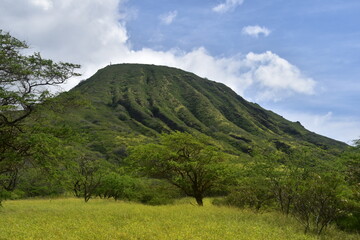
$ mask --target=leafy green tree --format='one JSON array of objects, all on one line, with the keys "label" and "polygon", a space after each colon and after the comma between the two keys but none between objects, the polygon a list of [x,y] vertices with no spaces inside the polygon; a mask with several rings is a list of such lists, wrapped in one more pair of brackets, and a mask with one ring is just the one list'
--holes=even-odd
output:
[{"label": "leafy green tree", "polygon": [[56,178],[46,170],[40,167],[32,167],[26,168],[21,170],[19,176],[17,187],[14,192],[12,192],[11,197],[14,198],[41,197],[56,196],[66,193],[66,186],[63,178]]},{"label": "leafy green tree", "polygon": [[360,187],[360,139],[354,141],[355,146],[351,148],[342,155],[342,157],[345,161],[346,170],[347,178],[348,182],[352,185]]},{"label": "leafy green tree", "polygon": [[279,207],[281,211],[287,215],[290,214],[296,218],[300,223],[304,225],[305,232],[312,231],[320,235],[327,226],[346,213],[349,208],[348,202],[351,198],[351,192],[348,187],[341,172],[341,167],[332,159],[323,159],[319,160],[317,155],[306,149],[300,149],[285,155],[276,155],[268,156],[266,160],[262,162],[260,166],[263,170],[264,174],[269,179]]},{"label": "leafy green tree", "polygon": [[212,143],[211,139],[203,135],[192,135],[188,133],[176,132],[162,135],[158,144],[152,144],[140,145],[131,149],[129,158],[128,159],[139,166],[146,173],[152,177],[166,179],[172,184],[180,189],[188,196],[194,197],[199,206],[203,206],[203,199],[207,194],[224,180],[228,173],[226,165],[224,162],[225,155]]},{"label": "leafy green tree", "polygon": [[244,163],[241,172],[242,177],[238,177],[236,186],[232,190],[230,195],[225,198],[225,202],[228,204],[239,207],[249,207],[258,210],[265,206],[277,206],[280,211],[287,215],[290,213],[294,196],[299,183],[306,175],[306,168],[303,167],[301,161],[296,158],[294,152],[288,153],[268,151],[266,153],[256,154],[252,160]]},{"label": "leafy green tree", "polygon": [[344,214],[347,210],[346,202],[348,198],[345,184],[343,178],[334,174],[329,173],[320,175],[321,174],[312,173],[309,178],[301,182],[294,196],[292,215],[304,225],[306,234],[309,230],[316,232],[319,236],[326,227],[336,219]]},{"label": "leafy green tree", "polygon": [[100,184],[96,190],[96,195],[102,198],[113,198],[116,200],[122,199],[131,201],[140,199],[141,192],[143,191],[143,186],[142,182],[138,179],[128,175],[122,174],[116,172],[112,172],[104,176]]},{"label": "leafy green tree", "polygon": [[337,219],[337,223],[340,228],[351,231],[355,231],[360,232],[360,139],[357,140],[354,140],[354,145],[355,146],[351,147],[340,156],[340,161],[343,165],[344,169],[342,173],[345,177],[347,183],[352,192],[351,198],[349,202],[350,207],[350,211],[345,215]]},{"label": "leafy green tree", "polygon": [[97,193],[98,189],[102,183],[104,178],[110,173],[111,164],[104,160],[100,154],[95,152],[85,152],[79,156],[69,170],[73,172],[73,190],[76,197],[82,197],[86,203]]},{"label": "leafy green tree", "polygon": [[289,155],[281,152],[271,152],[258,156],[252,161],[246,164],[247,177],[253,185],[248,189],[252,191],[252,195],[249,192],[248,197],[255,194],[266,198],[262,200],[275,201],[281,212],[287,215],[289,214],[294,192],[299,176],[298,168],[293,165],[294,163],[288,160]]},{"label": "leafy green tree", "polygon": [[0,30],[0,120],[0,127],[10,126],[19,126],[23,120],[29,116],[34,110],[37,103],[40,103],[47,99],[50,95],[49,91],[47,87],[52,86],[57,86],[64,83],[67,79],[73,76],[79,76],[79,74],[73,71],[81,66],[69,63],[55,63],[51,60],[43,59],[39,52],[32,55],[25,55],[21,52],[28,48],[27,44]]},{"label": "leafy green tree", "polygon": [[39,53],[35,53],[31,55],[24,54],[24,50],[28,49],[28,45],[25,43],[0,30],[0,192],[11,191],[16,187],[19,171],[33,159],[34,153],[34,146],[39,145],[41,140],[47,141],[44,134],[32,135],[40,132],[36,131],[26,122],[35,111],[37,105],[45,101],[51,96],[49,87],[55,87],[65,82],[68,78],[80,75],[74,71],[81,66],[62,62],[57,63],[47,59],[43,59]]},{"label": "leafy green tree", "polygon": [[279,160],[284,163],[277,167],[276,172],[271,179],[272,184],[275,195],[280,208],[281,212],[287,215],[290,213],[296,193],[298,190],[300,182],[307,178],[309,171],[306,161],[308,157],[294,153],[293,154]]},{"label": "leafy green tree", "polygon": [[360,149],[360,139],[357,139],[353,140],[354,147],[358,149]]},{"label": "leafy green tree", "polygon": [[259,176],[253,176],[249,177],[243,177],[240,181],[239,179],[238,185],[231,190],[230,194],[223,199],[215,201],[215,203],[229,205],[241,208],[249,207],[258,211],[263,208],[273,205],[274,199],[275,197],[270,186],[270,182],[265,177]]}]

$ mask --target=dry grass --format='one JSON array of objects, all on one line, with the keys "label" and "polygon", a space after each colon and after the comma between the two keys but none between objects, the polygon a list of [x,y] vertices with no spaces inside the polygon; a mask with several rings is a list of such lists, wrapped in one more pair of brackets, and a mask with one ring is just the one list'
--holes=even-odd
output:
[{"label": "dry grass", "polygon": [[[176,204],[165,206],[147,206],[135,203],[115,202],[111,200],[102,200],[98,199],[85,203],[79,199],[55,199],[53,200],[29,200],[5,201],[3,209],[0,209],[0,239],[99,239],[180,239],[204,239],[208,240],[213,239],[262,239],[266,240],[277,239],[317,239],[312,235],[304,235],[301,226],[296,222],[277,213],[266,213],[258,214],[251,211],[234,209],[234,208],[212,206],[208,201],[203,208],[190,204],[188,200],[180,201]],[[322,238],[327,239],[359,239],[357,235],[349,235],[332,229]]]}]

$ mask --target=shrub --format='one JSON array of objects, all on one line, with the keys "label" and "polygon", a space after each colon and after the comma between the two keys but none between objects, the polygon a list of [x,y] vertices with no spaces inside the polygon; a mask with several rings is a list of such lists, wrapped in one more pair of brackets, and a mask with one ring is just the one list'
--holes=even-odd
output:
[{"label": "shrub", "polygon": [[297,220],[305,226],[305,233],[309,231],[313,231],[320,235],[327,226],[342,215],[347,211],[346,201],[344,197],[344,191],[341,178],[331,175],[322,175],[313,174],[310,178],[301,183],[294,197],[292,213]]},{"label": "shrub", "polygon": [[262,208],[267,208],[272,205],[273,205],[274,201],[274,196],[272,193],[270,188],[264,185],[253,185],[249,184],[249,185],[244,184],[235,188],[231,191],[229,195],[222,199],[217,199],[213,201],[213,204],[218,205],[227,205],[236,207],[240,208],[244,208],[248,207],[254,209],[258,211]]},{"label": "shrub", "polygon": [[124,200],[129,201],[140,202],[144,204],[153,205],[160,205],[172,203],[174,199],[180,196],[178,190],[168,183],[164,181],[153,179],[146,179],[138,178],[127,175],[121,175],[117,173],[112,172],[103,178],[101,184],[97,187],[95,195],[101,198],[113,198],[116,200]]},{"label": "shrub", "polygon": [[116,173],[110,173],[104,177],[99,185],[96,190],[95,195],[104,198],[113,198],[116,200],[123,200],[136,201],[141,198],[141,192],[143,188],[143,184],[140,180],[127,175],[120,175]]}]

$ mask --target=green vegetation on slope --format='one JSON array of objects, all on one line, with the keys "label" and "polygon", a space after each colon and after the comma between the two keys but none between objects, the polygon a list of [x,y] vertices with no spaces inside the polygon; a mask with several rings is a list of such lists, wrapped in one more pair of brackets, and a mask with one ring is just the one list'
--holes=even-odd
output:
[{"label": "green vegetation on slope", "polygon": [[[247,157],[255,151],[263,151],[267,149],[286,151],[291,148],[305,146],[319,151],[328,150],[334,152],[340,151],[346,148],[346,144],[324,137],[308,131],[299,122],[291,122],[272,112],[264,109],[258,105],[245,100],[223,84],[207,80],[190,73],[178,69],[160,66],[135,64],[122,64],[108,66],[100,70],[96,74],[73,89],[70,93],[77,93],[87,100],[93,107],[75,111],[67,116],[73,124],[92,134],[94,139],[105,144],[110,144],[107,136],[126,136],[130,133],[145,136],[152,138],[164,132],[179,130],[193,133],[200,132],[212,137],[223,143],[227,151]],[[94,148],[100,144],[95,144]]]},{"label": "green vegetation on slope", "polygon": [[[257,214],[250,211],[224,207],[213,206],[206,202],[204,207],[200,208],[188,203],[182,203],[166,206],[145,206],[140,204],[117,202],[106,200],[95,200],[85,203],[78,199],[57,199],[53,200],[28,200],[8,201],[4,203],[5,208],[0,210],[1,215],[0,222],[0,239],[45,239],[64,239],[68,240],[77,239],[142,239],[146,240],[177,239],[202,239],[206,240],[213,239],[231,240],[235,239],[254,240],[264,239],[268,240],[295,239],[319,239],[312,235],[305,235],[297,222],[276,213],[267,213]],[[331,228],[322,239],[359,239],[358,235],[346,234]]]}]

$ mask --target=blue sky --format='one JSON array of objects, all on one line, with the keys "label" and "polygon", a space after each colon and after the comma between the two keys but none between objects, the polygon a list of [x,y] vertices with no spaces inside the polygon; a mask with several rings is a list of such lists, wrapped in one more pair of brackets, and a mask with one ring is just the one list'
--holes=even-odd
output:
[{"label": "blue sky", "polygon": [[[178,0],[82,0],[3,0],[0,4],[0,28],[29,43],[35,51],[39,51],[46,57],[83,64],[83,78],[89,77],[98,69],[110,63],[134,62],[167,65],[180,68],[228,85],[243,97],[277,113],[292,121],[299,121],[307,128],[317,133],[349,143],[352,139],[360,138],[360,102],[360,1],[356,0],[209,0]],[[69,89],[81,79],[72,79],[64,89]]]}]

